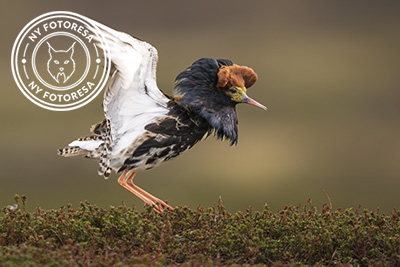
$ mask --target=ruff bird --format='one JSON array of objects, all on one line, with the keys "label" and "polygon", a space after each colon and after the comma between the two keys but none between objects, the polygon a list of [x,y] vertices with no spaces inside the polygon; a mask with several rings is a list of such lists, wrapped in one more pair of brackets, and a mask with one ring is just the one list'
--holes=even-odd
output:
[{"label": "ruff bird", "polygon": [[174,95],[167,95],[158,88],[156,81],[156,67],[158,59],[157,51],[153,46],[146,42],[91,20],[106,39],[106,48],[97,40],[98,48],[108,49],[112,64],[111,77],[104,94],[103,106],[105,119],[90,128],[91,135],[77,139],[64,148],[58,150],[58,154],[65,157],[82,156],[99,160],[100,168],[98,173],[108,179],[112,171],[122,173],[118,179],[119,184],[137,196],[147,205],[152,205],[157,213],[167,209],[174,210],[168,204],[135,185],[133,179],[137,171],[151,169],[163,162],[176,157],[192,147],[199,141],[213,133],[221,140],[227,139],[231,145],[237,144],[238,136],[238,120],[235,106],[240,103],[246,103],[265,110],[267,108],[249,97],[246,90],[257,81],[257,74],[249,67],[236,65],[230,60],[222,59],[202,58],[196,61],[177,76],[174,85]]}]

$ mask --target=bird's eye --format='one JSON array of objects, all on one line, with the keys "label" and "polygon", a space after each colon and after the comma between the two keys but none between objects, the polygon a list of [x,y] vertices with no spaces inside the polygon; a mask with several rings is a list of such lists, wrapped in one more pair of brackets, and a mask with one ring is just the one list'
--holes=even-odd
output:
[{"label": "bird's eye", "polygon": [[59,61],[58,60],[54,60],[55,65],[56,64],[59,64]]},{"label": "bird's eye", "polygon": [[69,60],[65,60],[64,63],[64,64],[68,64],[69,62]]},{"label": "bird's eye", "polygon": [[237,93],[237,89],[236,88],[232,88],[228,91],[230,91],[230,93],[235,94]]}]

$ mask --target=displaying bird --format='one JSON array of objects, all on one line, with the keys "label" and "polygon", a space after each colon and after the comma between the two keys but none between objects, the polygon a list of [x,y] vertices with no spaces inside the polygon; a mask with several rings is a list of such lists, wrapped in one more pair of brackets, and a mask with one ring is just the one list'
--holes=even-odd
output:
[{"label": "displaying bird", "polygon": [[65,157],[82,156],[99,160],[100,168],[98,173],[106,178],[113,172],[123,172],[118,179],[119,184],[143,200],[145,204],[154,206],[154,211],[161,212],[166,209],[174,210],[168,204],[135,185],[133,179],[137,171],[150,169],[181,154],[195,145],[199,141],[213,133],[221,140],[228,139],[233,146],[238,141],[238,120],[235,107],[240,103],[247,103],[265,110],[266,107],[247,96],[247,89],[257,81],[257,75],[251,68],[234,64],[231,60],[221,59],[202,58],[196,61],[177,76],[174,85],[175,95],[171,96],[164,93],[157,87],[156,80],[157,50],[148,43],[121,32],[116,31],[95,21],[90,20],[102,33],[106,40],[106,47],[100,43],[96,43],[101,49],[108,49],[113,67],[112,76],[105,91],[103,103],[105,119],[90,128],[92,135],[80,138],[70,143],[67,147],[58,150],[58,154]]}]

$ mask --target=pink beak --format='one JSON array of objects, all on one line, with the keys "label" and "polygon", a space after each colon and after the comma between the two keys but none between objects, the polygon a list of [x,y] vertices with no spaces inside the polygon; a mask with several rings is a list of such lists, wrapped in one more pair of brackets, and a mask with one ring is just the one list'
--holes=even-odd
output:
[{"label": "pink beak", "polygon": [[245,103],[247,103],[256,107],[260,108],[264,110],[268,110],[266,109],[268,108],[258,102],[249,97],[245,94],[243,94],[242,102]]}]

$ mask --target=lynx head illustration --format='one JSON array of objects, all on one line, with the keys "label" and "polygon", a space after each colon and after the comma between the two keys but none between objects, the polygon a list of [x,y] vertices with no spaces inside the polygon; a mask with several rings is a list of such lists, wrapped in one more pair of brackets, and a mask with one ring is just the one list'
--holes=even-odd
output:
[{"label": "lynx head illustration", "polygon": [[58,83],[65,83],[71,76],[75,70],[75,62],[73,58],[75,41],[68,50],[56,50],[47,42],[49,49],[49,53],[50,57],[47,63],[47,69],[50,74],[54,80]]}]

